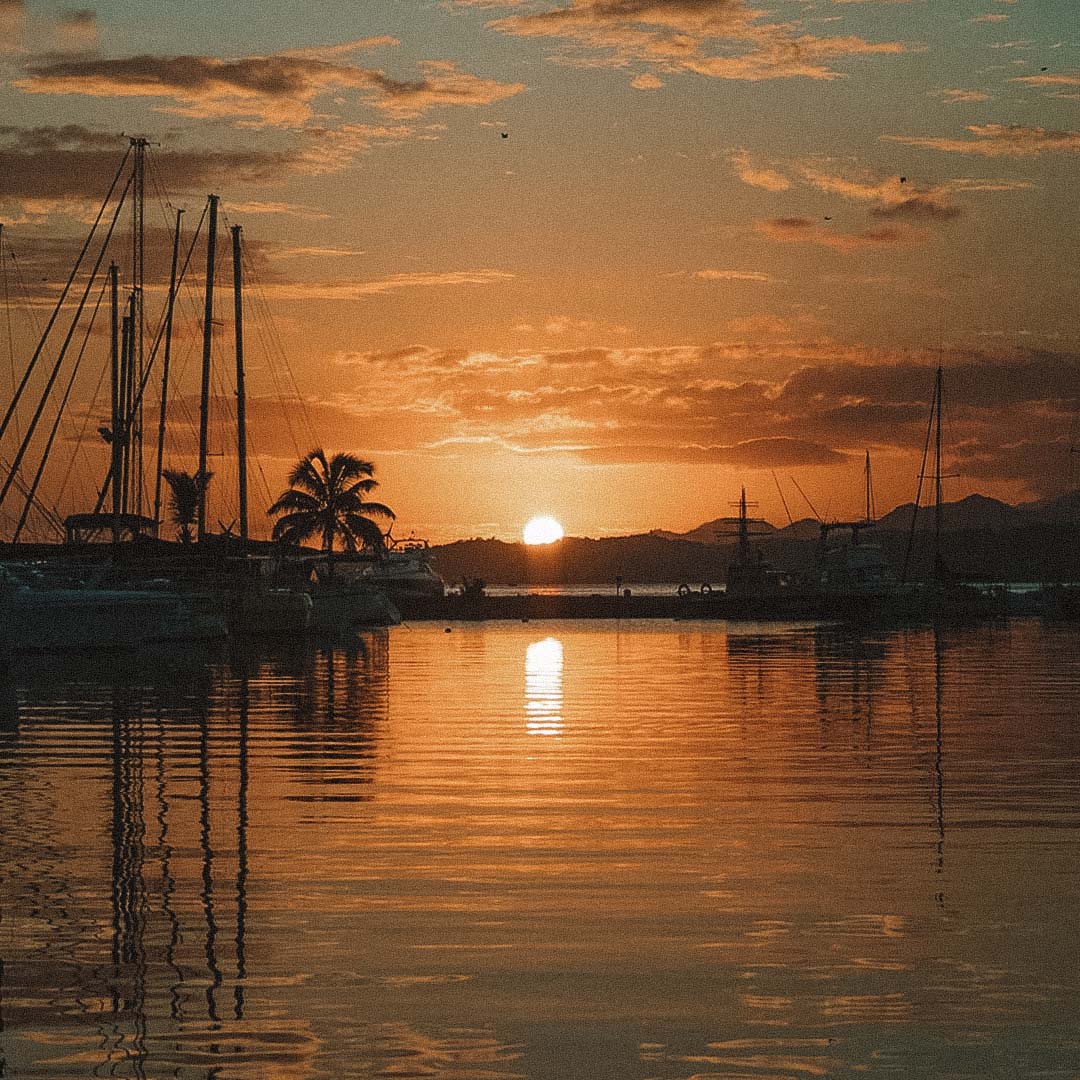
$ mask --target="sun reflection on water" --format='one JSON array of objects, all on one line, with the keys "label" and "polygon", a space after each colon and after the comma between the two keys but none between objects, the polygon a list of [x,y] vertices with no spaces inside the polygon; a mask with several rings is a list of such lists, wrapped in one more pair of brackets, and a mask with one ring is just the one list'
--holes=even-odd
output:
[{"label": "sun reflection on water", "polygon": [[527,645],[525,657],[525,716],[528,733],[536,735],[561,735],[563,724],[561,713],[563,697],[562,679],[563,667],[563,646],[561,640],[551,637]]}]

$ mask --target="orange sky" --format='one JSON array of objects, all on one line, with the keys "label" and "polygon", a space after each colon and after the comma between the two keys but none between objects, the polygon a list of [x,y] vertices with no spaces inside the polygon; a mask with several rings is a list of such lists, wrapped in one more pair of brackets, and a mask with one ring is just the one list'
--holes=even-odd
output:
[{"label": "orange sky", "polygon": [[[949,497],[981,491],[1017,502],[1068,488],[1078,382],[1077,155],[1080,151],[1080,19],[1071,0],[781,0],[756,8],[741,0],[509,0],[231,5],[112,2],[77,11],[56,3],[0,0],[0,208],[12,318],[0,317],[0,384],[8,401],[54,298],[133,132],[151,137],[149,315],[156,321],[166,280],[171,206],[183,206],[193,228],[209,190],[221,194],[225,224],[242,223],[248,246],[248,380],[255,529],[293,459],[317,443],[374,460],[381,498],[398,512],[397,535],[516,537],[529,515],[551,513],[575,536],[690,527],[728,512],[743,483],[773,522],[785,522],[777,481],[797,517],[807,514],[793,479],[825,515],[850,515],[861,506],[862,451],[872,451],[879,509],[913,498],[936,363],[945,363]],[[108,417],[98,385],[108,342],[96,328],[40,491],[61,514],[90,508],[107,454],[94,429]],[[170,422],[167,465],[193,467],[192,405],[198,394],[201,252],[181,304],[174,362],[182,405]],[[231,437],[221,408],[214,423],[212,523],[236,518]],[[222,402],[231,401],[231,298],[221,293],[215,383]],[[45,377],[37,373],[2,446],[13,460]],[[22,469],[32,479],[44,435],[37,436]],[[14,497],[0,511],[7,533],[20,510]],[[231,272],[223,244],[220,284]]]}]

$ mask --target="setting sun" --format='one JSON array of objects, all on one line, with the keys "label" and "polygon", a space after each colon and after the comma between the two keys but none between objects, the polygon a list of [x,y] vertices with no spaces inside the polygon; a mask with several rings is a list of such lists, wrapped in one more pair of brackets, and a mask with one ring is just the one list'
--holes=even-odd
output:
[{"label": "setting sun", "polygon": [[550,544],[563,538],[564,530],[560,523],[550,516],[539,516],[531,519],[524,527],[522,535],[525,543],[529,545],[539,545]]}]

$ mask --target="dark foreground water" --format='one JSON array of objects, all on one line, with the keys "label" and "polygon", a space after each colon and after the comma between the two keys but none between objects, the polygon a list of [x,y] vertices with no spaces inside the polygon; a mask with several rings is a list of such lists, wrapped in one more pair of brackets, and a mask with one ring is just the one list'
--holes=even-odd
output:
[{"label": "dark foreground water", "polygon": [[1080,1077],[1080,631],[1025,620],[1003,626],[848,635],[833,628],[590,623],[404,627],[362,638],[354,648],[200,660],[17,664],[0,700],[0,1072],[5,1077],[305,1078],[310,1077],[585,1078]]}]

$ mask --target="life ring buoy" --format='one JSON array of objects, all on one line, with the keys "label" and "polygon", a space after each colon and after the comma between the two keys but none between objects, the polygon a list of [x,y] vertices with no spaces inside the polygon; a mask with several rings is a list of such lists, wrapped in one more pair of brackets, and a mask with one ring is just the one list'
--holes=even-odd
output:
[{"label": "life ring buoy", "polygon": [[706,582],[700,586],[700,591],[703,596],[710,595],[713,591],[711,584]]},{"label": "life ring buoy", "polygon": [[677,595],[682,598],[687,596],[692,591],[687,583],[683,583],[678,586]]}]

